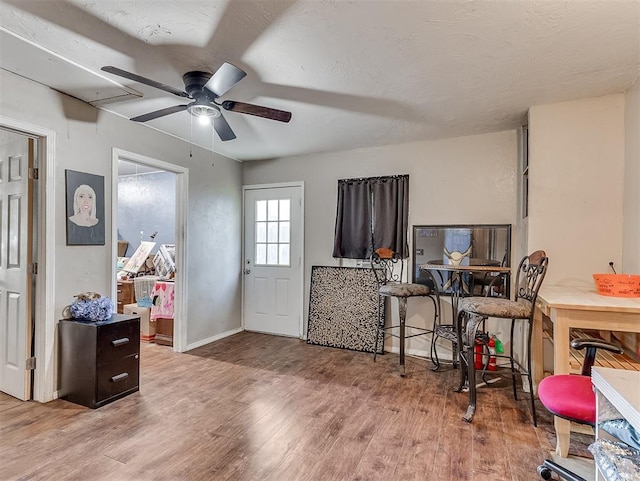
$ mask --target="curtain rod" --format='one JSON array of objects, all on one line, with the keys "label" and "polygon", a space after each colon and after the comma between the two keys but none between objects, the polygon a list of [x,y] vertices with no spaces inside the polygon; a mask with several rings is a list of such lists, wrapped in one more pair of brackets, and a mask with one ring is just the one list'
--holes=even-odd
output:
[{"label": "curtain rod", "polygon": [[338,182],[341,183],[351,183],[367,181],[373,182],[393,180],[394,179],[409,178],[409,174],[401,174],[397,175],[387,176],[367,177],[363,178],[339,179]]}]

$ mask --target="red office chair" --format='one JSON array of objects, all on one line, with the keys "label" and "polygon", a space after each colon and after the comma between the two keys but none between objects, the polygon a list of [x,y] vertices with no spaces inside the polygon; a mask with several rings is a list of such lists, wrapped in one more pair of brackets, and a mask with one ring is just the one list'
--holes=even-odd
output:
[{"label": "red office chair", "polygon": [[[595,426],[596,418],[596,399],[591,380],[591,368],[594,363],[597,349],[602,349],[619,354],[623,353],[622,349],[600,339],[584,338],[572,341],[570,346],[579,350],[586,349],[581,375],[562,374],[548,376],[541,381],[538,387],[538,397],[547,410],[555,415],[576,423]],[[552,473],[556,473],[563,479],[571,481],[586,481],[581,477],[564,467],[550,460],[545,460],[543,464],[538,467],[537,471],[540,477],[545,480],[551,479]]]}]

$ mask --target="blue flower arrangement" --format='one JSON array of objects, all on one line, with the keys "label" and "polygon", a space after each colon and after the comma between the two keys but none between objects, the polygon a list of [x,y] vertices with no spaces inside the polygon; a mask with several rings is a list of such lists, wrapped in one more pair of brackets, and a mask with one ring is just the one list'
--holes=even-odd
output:
[{"label": "blue flower arrangement", "polygon": [[77,319],[85,319],[93,321],[103,321],[111,318],[114,311],[114,303],[107,297],[102,297],[100,294],[93,292],[76,295],[77,300],[72,303],[70,307],[70,311],[72,316]]}]

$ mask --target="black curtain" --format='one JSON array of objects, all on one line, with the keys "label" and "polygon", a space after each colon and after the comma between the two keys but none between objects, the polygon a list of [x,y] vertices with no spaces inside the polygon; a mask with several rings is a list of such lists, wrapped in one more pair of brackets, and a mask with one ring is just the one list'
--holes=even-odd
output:
[{"label": "black curtain", "polygon": [[409,251],[407,237],[408,227],[409,175],[389,177],[383,177],[372,183],[373,217],[373,251],[381,247],[388,247],[404,258],[409,257]]},{"label": "black curtain", "polygon": [[365,179],[338,180],[338,191],[337,208],[334,241],[333,257],[340,258],[365,259],[370,256],[371,234],[371,211],[372,207],[370,183]]},{"label": "black curtain", "polygon": [[340,258],[367,259],[378,247],[388,247],[404,258],[409,256],[407,237],[408,223],[409,175],[339,180],[333,257]]}]

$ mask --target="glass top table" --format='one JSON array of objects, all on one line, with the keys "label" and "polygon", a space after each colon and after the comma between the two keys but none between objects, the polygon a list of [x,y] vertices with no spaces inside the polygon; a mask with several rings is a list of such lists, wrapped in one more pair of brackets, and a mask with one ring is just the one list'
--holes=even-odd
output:
[{"label": "glass top table", "polygon": [[[465,278],[464,274],[485,273],[489,275],[495,275],[496,280],[506,276],[505,282],[508,289],[512,267],[502,266],[499,260],[469,258],[469,265],[463,265],[443,263],[442,259],[431,260],[424,264],[419,265],[420,270],[438,271],[452,274],[446,279],[441,275],[442,287],[441,295],[448,292],[451,296],[452,320],[451,324],[442,323],[434,328],[434,335],[444,338],[454,343],[455,347],[460,346],[461,330],[458,324],[458,307],[460,298],[465,296],[472,295],[472,289]],[[455,367],[458,354],[455,350],[451,353]],[[436,361],[434,370],[438,370],[439,362]]]}]

